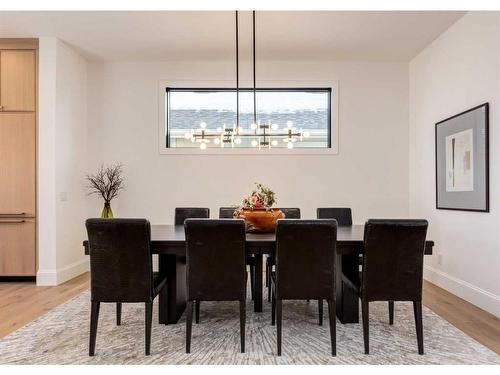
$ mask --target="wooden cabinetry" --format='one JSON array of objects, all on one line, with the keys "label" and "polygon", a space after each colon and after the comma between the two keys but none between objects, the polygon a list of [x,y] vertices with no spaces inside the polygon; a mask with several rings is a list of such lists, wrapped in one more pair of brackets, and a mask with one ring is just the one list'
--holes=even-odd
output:
[{"label": "wooden cabinetry", "polygon": [[36,142],[36,128],[35,113],[0,113],[0,216],[5,216],[10,213],[13,216],[23,214],[33,218],[36,214],[35,196],[36,198]]},{"label": "wooden cabinetry", "polygon": [[0,277],[21,276],[36,276],[36,145],[37,121],[36,105],[37,89],[37,56],[36,43],[32,40],[0,40]]},{"label": "wooden cabinetry", "polygon": [[36,107],[36,56],[35,51],[29,50],[0,50],[0,106],[2,111],[35,111]]},{"label": "wooden cabinetry", "polygon": [[0,218],[0,276],[34,276],[36,273],[36,230],[34,218]]}]

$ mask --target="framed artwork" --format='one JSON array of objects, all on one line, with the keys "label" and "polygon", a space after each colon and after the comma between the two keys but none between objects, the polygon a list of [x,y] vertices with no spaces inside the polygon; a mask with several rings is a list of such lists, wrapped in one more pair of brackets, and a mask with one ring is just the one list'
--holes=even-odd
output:
[{"label": "framed artwork", "polygon": [[488,133],[489,121],[489,104],[485,103],[439,122],[435,124],[435,150],[436,172],[436,208],[441,209],[489,212],[489,137]]}]

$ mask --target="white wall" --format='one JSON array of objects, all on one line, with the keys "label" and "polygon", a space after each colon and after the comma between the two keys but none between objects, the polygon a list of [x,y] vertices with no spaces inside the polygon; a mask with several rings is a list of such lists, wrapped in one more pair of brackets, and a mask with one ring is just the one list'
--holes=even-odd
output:
[{"label": "white wall", "polygon": [[[500,13],[468,13],[410,62],[410,216],[428,218],[430,222],[429,237],[436,241],[435,256],[426,259],[425,277],[436,284],[500,317],[500,284],[498,274],[500,270],[500,219],[498,200],[500,191],[498,169],[500,165],[500,140],[497,130],[497,125],[500,118]],[[443,119],[484,102],[490,102],[490,213],[476,213],[435,209],[434,124]]]},{"label": "white wall", "polygon": [[[269,185],[277,192],[279,206],[300,206],[304,217],[315,217],[315,208],[321,206],[352,206],[354,215],[354,221],[360,223],[370,216],[393,217],[408,216],[408,63],[324,62],[263,62],[258,65],[258,79],[267,80],[338,81],[340,86],[339,105],[339,154],[332,156],[214,156],[159,155],[158,150],[158,84],[160,80],[234,80],[234,62],[198,62],[113,63],[89,63],[88,120],[88,151],[90,169],[95,169],[102,163],[122,162],[125,166],[126,189],[112,206],[119,216],[147,217],[154,223],[173,223],[174,206],[209,206],[215,218],[219,206],[239,203],[243,194],[248,193],[255,181]],[[99,215],[102,203],[93,199],[93,215]],[[242,80],[250,78],[251,69],[242,65]]]},{"label": "white wall", "polygon": [[83,177],[87,169],[87,136],[86,132],[87,116],[87,62],[71,48],[55,38],[40,38],[40,77],[39,154],[39,206],[38,221],[39,243],[39,270],[37,276],[37,285],[57,285],[88,270],[88,260],[83,254],[81,243],[85,237],[84,220],[87,215],[87,203]]}]

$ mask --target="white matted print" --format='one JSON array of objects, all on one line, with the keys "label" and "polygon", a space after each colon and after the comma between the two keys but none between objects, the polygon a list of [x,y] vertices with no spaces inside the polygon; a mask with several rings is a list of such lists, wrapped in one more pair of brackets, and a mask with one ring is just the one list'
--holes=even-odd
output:
[{"label": "white matted print", "polygon": [[474,191],[474,178],[473,143],[473,128],[450,135],[445,137],[446,161],[446,191],[451,192]]}]

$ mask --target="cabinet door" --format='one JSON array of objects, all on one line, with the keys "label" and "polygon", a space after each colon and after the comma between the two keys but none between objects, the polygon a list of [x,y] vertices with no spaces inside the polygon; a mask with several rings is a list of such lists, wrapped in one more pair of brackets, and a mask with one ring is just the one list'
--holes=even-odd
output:
[{"label": "cabinet door", "polygon": [[0,112],[0,214],[35,216],[36,212],[35,198],[36,196],[36,132],[35,113],[5,113]]},{"label": "cabinet door", "polygon": [[36,58],[35,51],[29,50],[2,50],[0,53],[0,101],[1,111],[35,111],[36,103]]},{"label": "cabinet door", "polygon": [[0,276],[36,276],[36,236],[35,219],[0,218]]}]

